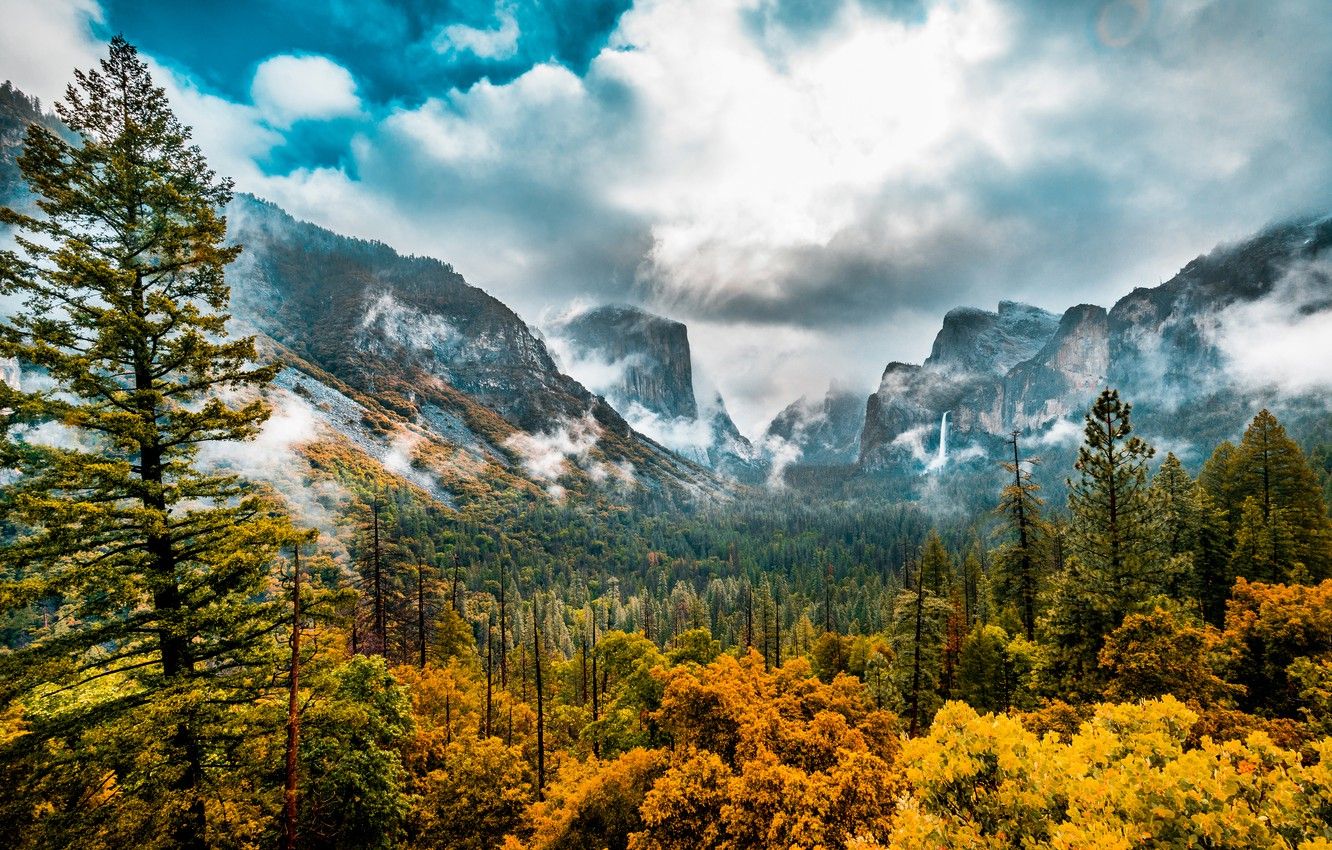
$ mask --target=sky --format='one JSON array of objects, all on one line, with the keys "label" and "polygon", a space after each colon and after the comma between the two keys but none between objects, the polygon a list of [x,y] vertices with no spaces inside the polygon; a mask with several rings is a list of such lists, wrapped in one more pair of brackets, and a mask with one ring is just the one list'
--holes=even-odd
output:
[{"label": "sky", "polygon": [[151,3],[132,0],[0,0],[0,76],[48,102],[120,32],[140,48],[216,170],[296,215],[347,234],[385,241],[401,251],[439,257],[537,325],[573,306],[627,301],[686,322],[701,377],[720,390],[742,431],[755,436],[778,410],[801,395],[820,396],[830,382],[870,392],[888,360],[920,362],[949,307],[1023,300],[1058,312],[1081,301],[1107,305],[1136,286],[1156,286],[1200,253],[1288,217],[1332,212],[1332,18],[1326,0],[444,0],[246,0]]}]

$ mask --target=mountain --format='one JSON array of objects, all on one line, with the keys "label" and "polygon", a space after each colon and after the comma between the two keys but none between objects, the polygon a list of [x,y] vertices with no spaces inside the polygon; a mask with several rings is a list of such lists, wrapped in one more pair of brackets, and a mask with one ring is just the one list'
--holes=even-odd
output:
[{"label": "mountain", "polygon": [[861,394],[832,385],[821,399],[810,399],[804,396],[786,407],[773,418],[765,432],[767,442],[778,440],[795,448],[798,452],[798,463],[821,466],[835,466],[855,463],[858,457],[866,405]]},{"label": "mountain", "polygon": [[[714,497],[730,493],[730,484],[633,430],[613,408],[558,369],[541,339],[506,305],[466,281],[447,264],[431,258],[399,255],[386,245],[346,237],[295,219],[274,204],[239,194],[227,208],[229,239],[245,249],[227,271],[235,330],[258,335],[261,351],[284,367],[269,395],[276,412],[257,449],[270,453],[266,462],[247,450],[219,451],[212,460],[275,486],[294,503],[306,502],[311,481],[390,479],[416,489],[422,498],[450,506],[492,499],[506,489],[560,496],[570,492],[622,502],[639,499]],[[0,203],[30,211],[33,202],[16,164],[28,123],[39,122],[60,133],[68,132],[34,100],[5,83],[0,96]],[[0,378],[12,382],[26,380],[18,364],[0,362]]]},{"label": "mountain", "polygon": [[257,330],[298,359],[318,367],[407,422],[477,456],[484,456],[536,479],[551,479],[578,468],[598,482],[628,479],[651,488],[693,493],[718,489],[705,472],[635,432],[611,406],[558,369],[544,343],[502,302],[468,283],[447,264],[431,258],[399,255],[386,245],[349,238],[293,218],[276,205],[240,194],[228,208],[229,237],[246,249],[228,269],[235,317],[247,329]]},{"label": "mountain", "polygon": [[56,117],[43,111],[40,102],[12,86],[8,80],[0,84],[0,205],[15,206],[25,212],[31,212],[27,186],[21,175],[16,160],[24,141],[28,124],[36,123],[60,133],[67,133]]},{"label": "mountain", "polygon": [[692,356],[685,324],[629,305],[605,305],[564,314],[548,324],[546,333],[564,368],[603,396],[634,428],[684,456],[740,481],[755,482],[765,477],[768,463],[734,424],[719,393],[714,391],[696,396]]},{"label": "mountain", "polygon": [[921,468],[937,461],[941,435],[946,427],[954,460],[973,453],[993,457],[999,440],[1015,430],[1034,439],[1047,454],[1070,450],[1077,423],[1101,387],[1116,387],[1133,405],[1139,432],[1162,441],[1196,465],[1217,442],[1234,437],[1262,405],[1279,411],[1298,435],[1325,427],[1326,411],[1321,394],[1289,382],[1301,368],[1261,368],[1272,357],[1290,355],[1281,349],[1285,334],[1332,316],[1332,216],[1281,223],[1237,244],[1223,245],[1194,260],[1163,285],[1135,289],[1108,309],[1086,304],[1071,307],[1060,317],[1026,305],[1003,302],[996,313],[962,307],[948,313],[924,364],[888,363],[877,391],[868,398],[859,461],[863,469]]},{"label": "mountain", "polygon": [[634,403],[665,419],[696,419],[699,414],[694,392],[691,353],[686,325],[627,305],[606,305],[575,313],[556,322],[549,330],[576,347],[570,352],[575,357],[594,358],[611,372],[598,388],[617,410],[625,411]]},{"label": "mountain", "polygon": [[867,402],[859,456],[860,465],[870,467],[896,463],[908,457],[925,459],[927,437],[937,445],[939,431],[926,435],[931,428],[937,428],[945,411],[950,414],[950,427],[958,433],[1002,433],[1004,426],[1004,379],[1010,370],[1036,356],[1056,333],[1061,320],[1053,314],[1026,304],[1003,300],[996,312],[964,307],[947,312],[928,357],[921,366],[895,362],[887,365],[877,390]]}]

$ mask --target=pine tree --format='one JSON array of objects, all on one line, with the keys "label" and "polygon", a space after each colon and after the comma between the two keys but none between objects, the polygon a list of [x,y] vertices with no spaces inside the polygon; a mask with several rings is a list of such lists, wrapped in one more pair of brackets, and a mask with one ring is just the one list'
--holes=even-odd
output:
[{"label": "pine tree", "polygon": [[1132,433],[1129,405],[1120,401],[1116,390],[1103,391],[1086,417],[1085,436],[1075,467],[1080,474],[1077,481],[1068,481],[1070,516],[1066,537],[1070,555],[1052,583],[1048,615],[1042,624],[1043,640],[1047,647],[1042,674],[1048,687],[1060,692],[1090,698],[1099,694],[1102,685],[1098,659],[1104,636],[1117,628],[1125,615],[1143,607],[1166,587],[1171,575],[1168,560],[1160,555],[1159,509],[1149,491],[1146,464],[1153,454],[1152,448]]},{"label": "pine tree", "polygon": [[1125,614],[1134,610],[1163,588],[1170,571],[1159,551],[1161,511],[1149,492],[1147,465],[1155,450],[1140,438],[1132,435],[1131,406],[1121,401],[1116,390],[1104,390],[1087,415],[1083,442],[1075,465],[1079,478],[1068,482],[1070,519],[1068,544],[1082,565],[1082,578],[1088,592],[1094,593],[1114,629]]},{"label": "pine tree", "polygon": [[1235,545],[1230,557],[1229,575],[1269,583],[1287,582],[1291,577],[1294,551],[1296,547],[1295,535],[1282,509],[1273,507],[1264,515],[1262,504],[1257,497],[1251,496],[1244,500],[1240,522],[1235,535]]},{"label": "pine tree", "polygon": [[[12,409],[0,435],[0,467],[16,472],[0,490],[0,511],[22,530],[0,550],[0,605],[11,610],[49,599],[59,603],[58,619],[0,662],[0,698],[27,706],[26,733],[9,745],[78,755],[53,759],[49,768],[93,777],[110,797],[97,815],[102,835],[115,834],[105,812],[144,822],[120,825],[139,847],[147,835],[168,846],[201,848],[210,842],[205,798],[218,793],[206,775],[229,762],[228,748],[246,738],[229,706],[250,702],[275,670],[282,601],[264,594],[278,545],[292,537],[289,524],[233,477],[207,473],[195,461],[200,444],[254,437],[270,411],[255,392],[274,378],[274,367],[257,365],[253,340],[226,337],[228,290],[222,270],[241,250],[223,245],[227,225],[218,210],[229,200],[231,183],[215,177],[132,46],[116,37],[99,69],[77,73],[56,113],[79,140],[73,145],[40,125],[31,125],[19,166],[38,199],[38,217],[0,210],[0,220],[15,227],[19,251],[0,252],[0,293],[22,299],[22,307],[0,326],[0,352],[46,372],[55,388],[0,389],[0,408]],[[35,426],[62,429],[60,445],[44,442]],[[46,708],[54,685],[62,695]]]},{"label": "pine tree", "polygon": [[1173,597],[1198,599],[1198,580],[1195,574],[1195,557],[1200,519],[1198,515],[1197,485],[1173,453],[1168,453],[1152,481],[1149,495],[1159,514],[1159,537],[1157,548],[1161,556],[1170,562],[1169,579],[1172,583],[1168,590]]},{"label": "pine tree", "polygon": [[1233,581],[1229,564],[1232,537],[1225,512],[1205,488],[1200,486],[1195,489],[1194,515],[1196,522],[1194,539],[1193,566],[1194,596],[1198,599],[1201,617],[1207,623],[1220,628],[1224,623],[1226,604]]},{"label": "pine tree", "polygon": [[1167,557],[1174,557],[1192,552],[1195,547],[1197,501],[1195,497],[1196,484],[1173,453],[1168,453],[1152,481],[1151,489],[1161,514],[1160,530],[1161,534],[1160,548]]},{"label": "pine tree", "polygon": [[1242,499],[1236,492],[1234,469],[1237,452],[1236,446],[1229,441],[1224,441],[1217,446],[1200,471],[1197,480],[1198,486],[1206,492],[1227,517],[1229,529],[1232,534],[1238,522]]},{"label": "pine tree", "polygon": [[919,583],[935,595],[941,597],[947,594],[953,570],[953,562],[937,530],[931,529],[921,552]]},{"label": "pine tree", "polygon": [[1275,580],[1286,581],[1300,564],[1314,580],[1327,577],[1331,565],[1332,529],[1318,479],[1299,446],[1288,436],[1276,417],[1264,408],[1254,419],[1247,429],[1231,463],[1231,486],[1239,503],[1239,517],[1232,517],[1238,534],[1247,506],[1245,502],[1249,497],[1256,500],[1264,518],[1272,525],[1269,540],[1275,547],[1286,533],[1293,537],[1293,547],[1283,553],[1273,548],[1267,556],[1273,563]]},{"label": "pine tree", "polygon": [[1041,517],[1043,502],[1038,495],[1039,487],[1032,479],[1031,470],[1023,468],[1018,445],[1019,432],[1013,431],[1010,442],[1013,449],[1013,462],[1002,464],[1013,477],[1013,482],[1002,490],[998,511],[1005,523],[1004,532],[1008,539],[996,554],[994,588],[1000,603],[1015,608],[1028,640],[1034,640],[1038,611],[1037,603],[1044,579],[1043,572],[1047,561],[1046,536]]},{"label": "pine tree", "polygon": [[889,640],[894,653],[893,677],[896,689],[903,699],[903,712],[909,720],[909,733],[914,736],[929,719],[940,703],[939,690],[947,623],[952,610],[948,603],[931,592],[925,582],[923,569],[912,570],[909,562],[904,565],[906,587],[897,597],[893,606]]}]

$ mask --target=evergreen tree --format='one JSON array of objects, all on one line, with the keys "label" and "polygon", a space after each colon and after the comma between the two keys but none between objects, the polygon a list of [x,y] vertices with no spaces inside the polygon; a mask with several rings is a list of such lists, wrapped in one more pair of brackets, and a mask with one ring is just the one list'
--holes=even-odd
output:
[{"label": "evergreen tree", "polygon": [[1199,603],[1201,617],[1206,623],[1219,627],[1224,623],[1226,602],[1229,596],[1232,581],[1229,562],[1232,537],[1225,512],[1206,488],[1199,486],[1195,488],[1193,571],[1194,594]]},{"label": "evergreen tree", "polygon": [[[1272,526],[1268,535],[1272,548],[1268,555],[1277,580],[1287,581],[1300,564],[1314,580],[1328,576],[1332,531],[1318,478],[1298,445],[1288,436],[1276,417],[1265,409],[1256,416],[1247,429],[1231,463],[1231,488],[1239,502],[1239,514],[1231,519],[1238,534],[1243,523],[1249,497],[1256,500],[1264,520]],[[1275,548],[1286,535],[1292,536],[1292,547],[1284,553]]]},{"label": "evergreen tree", "polygon": [[1167,557],[1175,557],[1191,553],[1195,547],[1197,524],[1197,502],[1195,496],[1195,483],[1174,453],[1168,453],[1152,481],[1151,490],[1160,512],[1160,548]]},{"label": "evergreen tree", "polygon": [[1098,607],[1103,608],[1113,629],[1123,617],[1162,589],[1170,571],[1160,551],[1161,510],[1149,491],[1147,465],[1155,450],[1139,437],[1132,435],[1131,406],[1121,401],[1116,390],[1104,390],[1087,415],[1083,441],[1075,465],[1079,478],[1068,481],[1070,518],[1068,545],[1082,565],[1081,579],[1086,591],[1096,595]]},{"label": "evergreen tree", "polygon": [[1233,469],[1236,461],[1237,447],[1229,441],[1223,441],[1213,451],[1199,473],[1197,481],[1200,488],[1207,492],[1212,499],[1225,514],[1231,533],[1238,521],[1242,499],[1236,493]]},{"label": "evergreen tree", "polygon": [[928,589],[928,582],[923,582],[923,570],[916,570],[915,589],[904,589],[894,602],[889,636],[890,644],[894,654],[893,683],[902,700],[903,715],[910,720],[910,734],[916,734],[922,725],[926,725],[942,701],[939,692],[943,653],[948,619],[951,613],[951,606]]},{"label": "evergreen tree", "polygon": [[994,589],[1000,603],[1015,610],[1028,640],[1034,639],[1038,610],[1037,602],[1043,581],[1043,569],[1048,559],[1044,529],[1041,518],[1043,502],[1038,495],[1039,487],[1032,479],[1031,471],[1023,467],[1019,454],[1018,439],[1019,433],[1014,431],[1010,439],[1013,449],[1013,463],[1003,463],[1004,468],[1013,475],[1013,482],[1002,490],[998,511],[1004,521],[1005,544],[996,552]]},{"label": "evergreen tree", "polygon": [[936,596],[946,595],[953,572],[953,562],[937,530],[931,529],[921,551],[919,584]]},{"label": "evergreen tree", "polygon": [[[23,304],[0,328],[0,353],[44,371],[54,386],[17,391],[0,383],[0,408],[11,408],[0,435],[0,467],[15,471],[0,490],[0,511],[19,527],[18,537],[0,548],[0,605],[9,610],[46,601],[58,607],[58,616],[29,635],[22,649],[0,657],[0,698],[25,712],[24,733],[5,742],[5,750],[43,748],[53,756],[44,766],[71,783],[88,780],[87,796],[53,818],[71,830],[58,844],[203,847],[210,843],[209,804],[238,789],[212,783],[209,773],[232,761],[232,749],[248,737],[233,706],[249,704],[274,676],[282,600],[264,595],[278,544],[293,537],[285,521],[232,477],[207,473],[195,461],[200,444],[254,437],[269,412],[255,391],[273,379],[274,368],[256,365],[253,340],[226,337],[228,293],[222,270],[241,249],[222,245],[227,227],[218,210],[230,197],[230,182],[215,177],[132,46],[116,37],[99,69],[77,73],[56,113],[78,139],[74,145],[39,124],[30,125],[19,167],[38,199],[39,216],[0,210],[0,221],[16,227],[19,250],[0,253],[0,290]],[[95,822],[97,838],[76,832]],[[9,775],[8,782],[41,780]]]},{"label": "evergreen tree", "polygon": [[1271,508],[1265,517],[1259,498],[1251,496],[1244,501],[1239,524],[1235,536],[1235,545],[1230,557],[1229,576],[1271,583],[1286,582],[1292,574],[1292,562],[1296,544],[1293,532],[1281,508]]},{"label": "evergreen tree", "polygon": [[1089,699],[1100,694],[1102,673],[1097,660],[1104,636],[1118,627],[1125,615],[1139,609],[1166,588],[1170,576],[1169,561],[1160,554],[1159,508],[1148,489],[1147,464],[1154,450],[1131,432],[1130,406],[1120,400],[1116,390],[1103,391],[1086,417],[1085,436],[1075,467],[1079,474],[1078,481],[1068,481],[1070,515],[1066,537],[1070,555],[1052,587],[1049,613],[1041,629],[1047,647],[1042,674],[1048,689]]},{"label": "evergreen tree", "polygon": [[1159,511],[1159,537],[1157,548],[1161,556],[1170,564],[1168,580],[1173,583],[1167,588],[1173,597],[1181,599],[1187,596],[1198,600],[1198,582],[1195,572],[1195,554],[1198,542],[1199,518],[1198,514],[1197,485],[1174,454],[1169,452],[1153,479],[1150,488],[1150,498]]}]

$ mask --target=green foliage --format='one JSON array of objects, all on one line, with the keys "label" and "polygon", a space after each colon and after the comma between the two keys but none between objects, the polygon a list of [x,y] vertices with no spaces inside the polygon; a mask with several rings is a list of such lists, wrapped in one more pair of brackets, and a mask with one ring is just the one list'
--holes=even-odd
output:
[{"label": "green foliage", "polygon": [[320,848],[385,848],[395,846],[403,831],[409,809],[400,747],[414,725],[408,695],[390,674],[382,658],[357,656],[327,672],[328,680],[315,686],[328,696],[313,703],[304,714],[300,754],[302,797],[300,832],[305,846]]},{"label": "green foliage", "polygon": [[[1235,495],[1246,500],[1251,497],[1258,500],[1263,516],[1273,524],[1289,525],[1291,548],[1287,553],[1275,547],[1272,556],[1281,571],[1273,578],[1288,580],[1300,565],[1315,580],[1327,577],[1332,550],[1332,528],[1317,477],[1300,448],[1286,433],[1284,428],[1268,410],[1262,410],[1247,428],[1230,469]],[[1274,539],[1281,534],[1273,532]]]},{"label": "green foliage", "polygon": [[705,628],[696,628],[677,635],[672,641],[666,655],[672,665],[688,662],[699,664],[708,664],[721,653],[720,641],[713,640],[711,633]]},{"label": "green foliage", "polygon": [[1107,671],[1106,699],[1116,701],[1135,701],[1173,694],[1206,703],[1222,698],[1231,690],[1214,672],[1210,658],[1218,637],[1164,609],[1158,608],[1146,613],[1129,615],[1117,629],[1108,636],[1100,655],[1101,666]]},{"label": "green foliage", "polygon": [[1043,589],[1049,561],[1047,530],[1042,518],[1043,500],[1037,495],[1039,488],[1032,479],[1032,474],[1017,455],[1017,434],[1012,439],[1015,461],[1003,465],[1014,477],[1013,482],[1002,489],[997,511],[1003,522],[1001,530],[1006,539],[995,554],[995,570],[991,586],[997,602],[1016,615],[1028,640],[1034,639],[1037,620],[1040,614],[1039,599]]},{"label": "green foliage", "polygon": [[1047,688],[1053,692],[1075,694],[1084,698],[1096,696],[1105,681],[1098,659],[1103,637],[1118,627],[1126,614],[1143,609],[1174,585],[1178,563],[1162,552],[1161,506],[1148,485],[1147,464],[1155,450],[1132,433],[1131,406],[1121,401],[1116,390],[1105,390],[1086,415],[1085,438],[1075,466],[1080,478],[1069,482],[1069,545],[1072,553],[1063,572],[1052,582],[1049,612],[1042,625],[1043,639],[1049,646],[1042,668]]},{"label": "green foliage", "polygon": [[1329,520],[1318,473],[1273,414],[1263,409],[1249,425],[1238,448],[1226,442],[1217,448],[1201,472],[1199,482],[1227,518],[1233,555],[1230,560],[1231,575],[1262,581],[1300,581],[1324,579],[1332,565],[1332,524]]},{"label": "green foliage", "polygon": [[0,251],[0,292],[22,303],[0,326],[0,357],[13,357],[50,379],[21,391],[0,383],[0,467],[14,472],[0,488],[0,510],[16,531],[0,550],[0,606],[7,615],[36,607],[46,612],[0,661],[0,700],[24,711],[25,726],[4,757],[45,748],[54,756],[36,771],[59,770],[74,757],[99,804],[62,806],[60,832],[82,846],[117,845],[202,847],[208,840],[227,841],[231,823],[218,817],[215,775],[238,760],[257,713],[234,708],[259,701],[274,675],[280,601],[265,596],[278,546],[297,538],[283,517],[235,478],[209,473],[196,462],[200,445],[254,437],[269,413],[258,393],[276,369],[257,365],[253,340],[226,337],[228,293],[222,270],[241,249],[223,246],[226,226],[217,209],[230,198],[230,181],[216,179],[132,47],[118,37],[98,69],[78,73],[56,113],[78,140],[70,142],[38,123],[30,124],[19,167],[37,199],[38,215],[0,209],[0,221],[16,228],[17,251]]},{"label": "green foliage", "polygon": [[1010,639],[1004,630],[998,626],[977,624],[963,642],[960,655],[957,696],[979,711],[986,712],[998,712],[1031,707],[1034,701],[1030,686],[1030,681],[1036,661],[1036,646],[1019,636]]},{"label": "green foliage", "polygon": [[939,689],[942,683],[942,665],[947,624],[952,610],[947,601],[937,598],[927,590],[920,595],[913,591],[903,591],[895,601],[888,638],[894,655],[892,671],[894,688],[901,698],[900,712],[905,717],[914,718],[920,725],[926,723],[944,699]]},{"label": "green foliage", "polygon": [[1148,462],[1155,450],[1132,432],[1131,405],[1121,401],[1115,389],[1102,392],[1085,419],[1084,438],[1075,467],[1080,477],[1069,482],[1069,546],[1080,565],[1078,582],[1113,629],[1125,614],[1138,608],[1167,586],[1164,580],[1168,572],[1159,548],[1161,537],[1161,509],[1148,489]]}]

